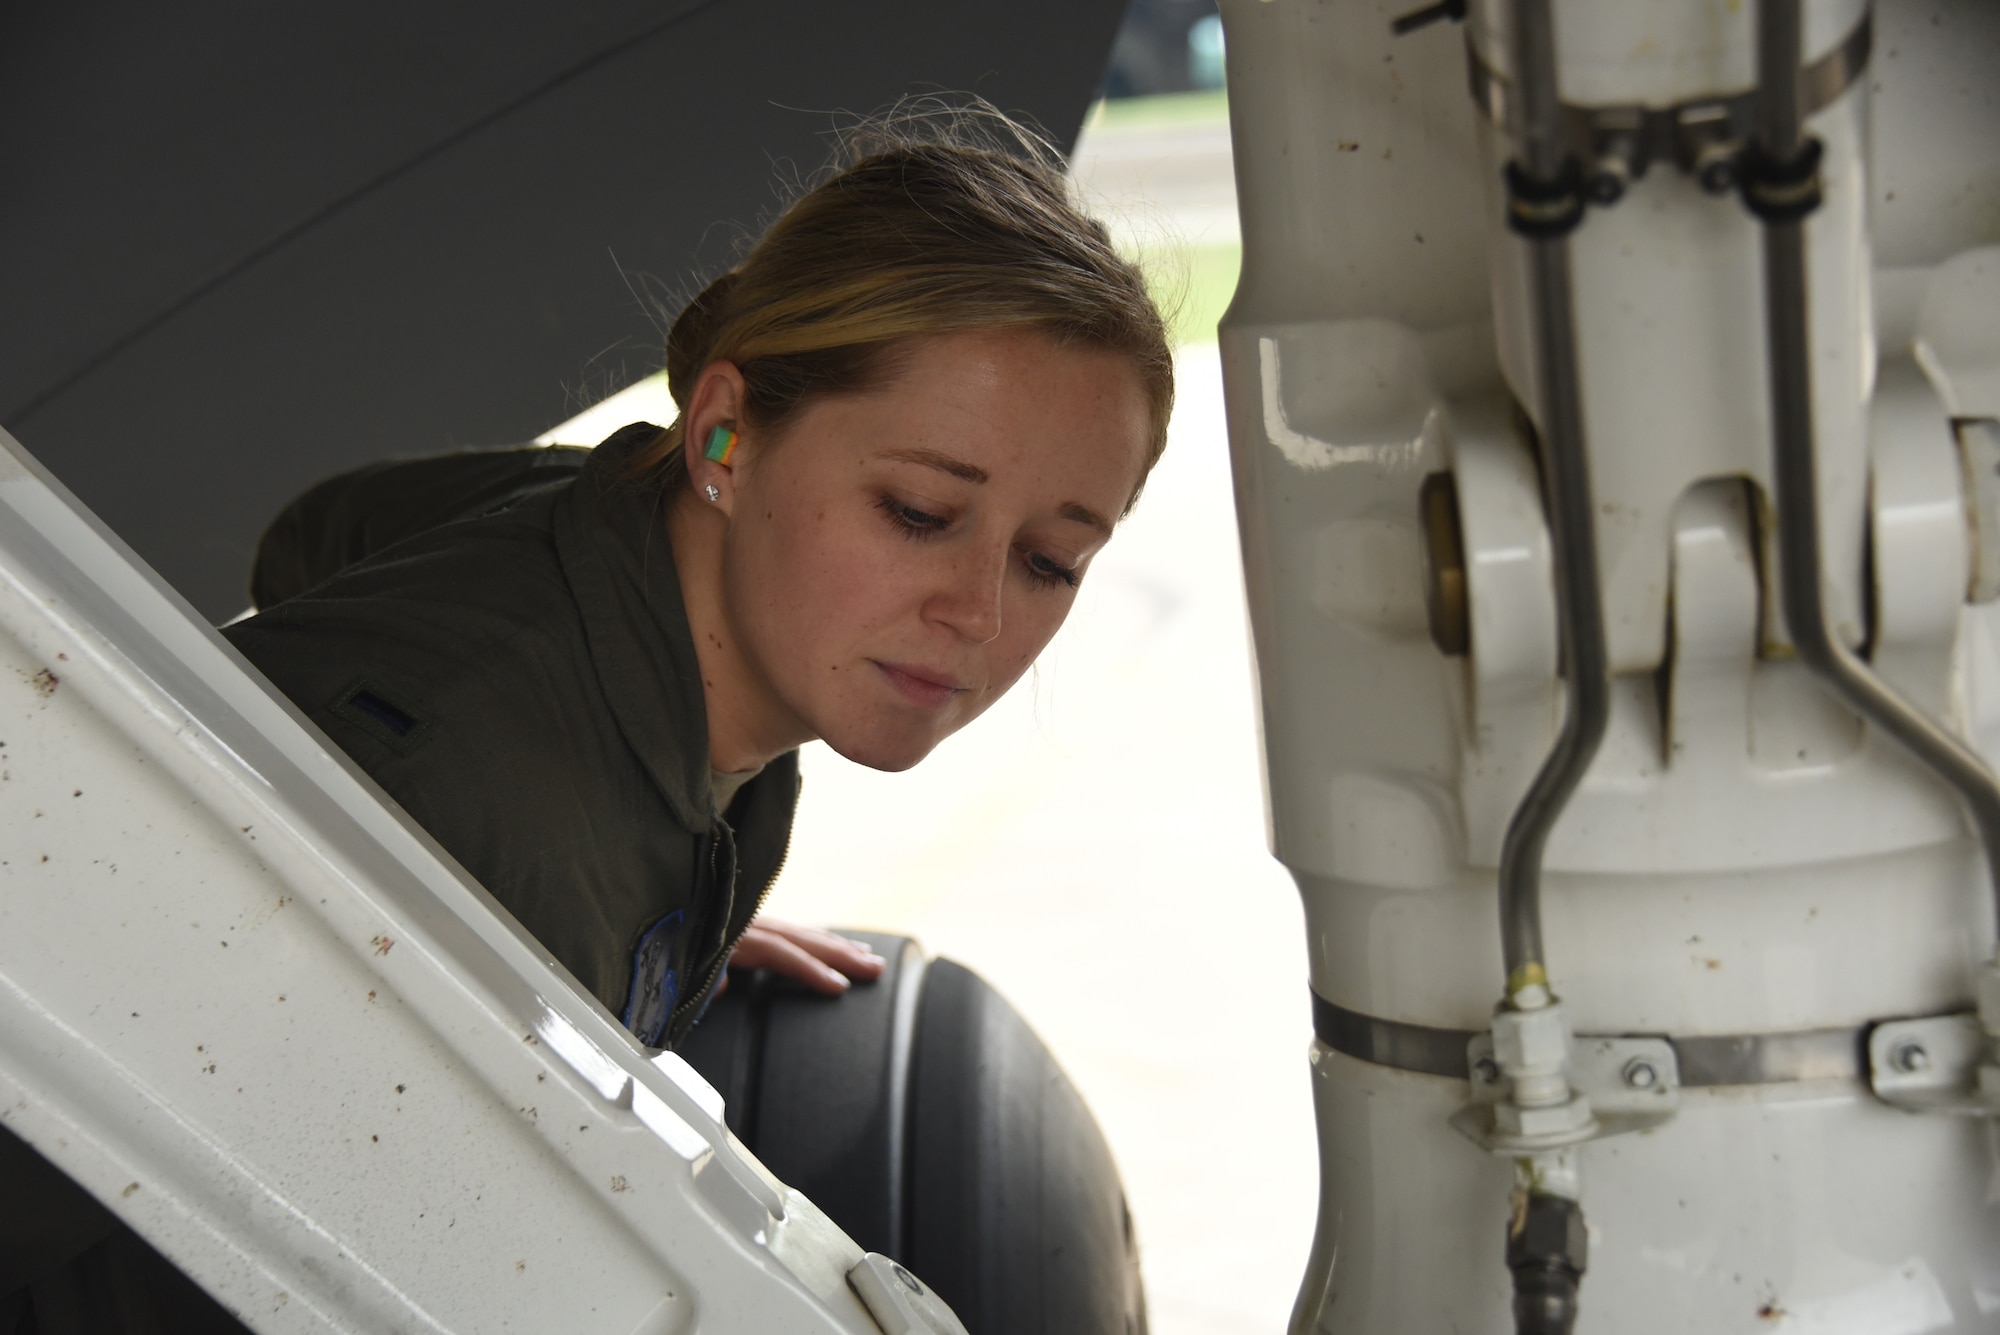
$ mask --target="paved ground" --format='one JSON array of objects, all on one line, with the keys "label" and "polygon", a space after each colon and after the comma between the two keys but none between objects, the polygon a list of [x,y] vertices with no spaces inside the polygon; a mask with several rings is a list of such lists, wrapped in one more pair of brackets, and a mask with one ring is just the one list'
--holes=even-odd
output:
[{"label": "paved ground", "polygon": [[[1283,1330],[1310,1243],[1316,1167],[1305,1057],[1310,1031],[1301,917],[1290,881],[1266,851],[1260,767],[1217,359],[1212,341],[1185,346],[1171,444],[1136,512],[1094,567],[1068,625],[1016,693],[910,773],[889,776],[850,765],[817,745],[805,755],[806,790],[789,863],[769,909],[775,916],[903,932],[978,970],[1010,998],[1047,1042],[1098,1116],[1122,1169],[1139,1228],[1155,1335],[1242,1335]],[[1124,238],[1151,253],[1180,246],[1211,255],[1236,241],[1227,134],[1215,116],[1103,117],[1077,153],[1078,178]],[[596,439],[582,422],[563,438]],[[630,402],[608,415],[630,421]]]}]

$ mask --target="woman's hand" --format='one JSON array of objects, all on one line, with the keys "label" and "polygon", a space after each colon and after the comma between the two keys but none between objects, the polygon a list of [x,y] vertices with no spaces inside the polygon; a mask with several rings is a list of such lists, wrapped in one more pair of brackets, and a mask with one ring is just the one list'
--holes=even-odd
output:
[{"label": "woman's hand", "polygon": [[763,968],[797,981],[823,995],[841,996],[853,981],[872,981],[882,976],[887,963],[864,944],[822,929],[761,918],[754,920],[737,941],[728,963],[731,969]]}]

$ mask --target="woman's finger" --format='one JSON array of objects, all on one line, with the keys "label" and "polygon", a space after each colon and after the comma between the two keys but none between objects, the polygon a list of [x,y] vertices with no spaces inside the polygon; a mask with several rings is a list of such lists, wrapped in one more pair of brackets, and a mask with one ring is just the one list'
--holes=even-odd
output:
[{"label": "woman's finger", "polygon": [[799,982],[825,995],[839,996],[849,988],[848,977],[782,935],[753,925],[739,940],[730,960],[732,967],[763,968]]},{"label": "woman's finger", "polygon": [[762,929],[778,936],[851,979],[871,980],[882,976],[887,963],[866,944],[823,929],[774,920],[760,920],[752,925],[752,930]]}]

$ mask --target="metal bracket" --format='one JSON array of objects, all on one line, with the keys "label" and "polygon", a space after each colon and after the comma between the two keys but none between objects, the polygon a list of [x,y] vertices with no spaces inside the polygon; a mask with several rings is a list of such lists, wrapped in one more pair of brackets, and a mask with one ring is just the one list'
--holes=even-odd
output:
[{"label": "metal bracket", "polygon": [[[1577,1036],[1568,1072],[1570,1086],[1589,1101],[1596,1125],[1585,1139],[1597,1139],[1655,1128],[1671,1120],[1679,1110],[1680,1072],[1672,1043],[1660,1038]],[[1452,1117],[1452,1125],[1483,1148],[1496,1153],[1519,1153],[1549,1148],[1508,1134],[1495,1124],[1494,1109],[1508,1097],[1509,1088],[1494,1057],[1491,1033],[1474,1035],[1467,1047],[1473,1103]]]},{"label": "metal bracket", "polygon": [[966,1329],[947,1304],[903,1266],[879,1253],[869,1252],[847,1272],[847,1280],[885,1335],[968,1335]]},{"label": "metal bracket", "polygon": [[1906,1110],[1972,1116],[2000,1116],[2000,1067],[1991,1063],[1989,1039],[1976,1013],[1969,1012],[1916,1019],[1882,1021],[1873,1027],[1868,1036],[1869,1081],[1876,1096],[1884,1102]]},{"label": "metal bracket", "polygon": [[[1630,182],[1643,176],[1654,160],[1667,161],[1693,176],[1712,194],[1727,194],[1738,185],[1743,150],[1751,137],[1756,90],[1694,98],[1670,107],[1563,105],[1564,138],[1585,164],[1585,192],[1594,203],[1614,204]],[[1801,113],[1809,115],[1832,103],[1859,79],[1868,62],[1872,38],[1872,15],[1866,11],[1841,42],[1800,71]],[[1472,42],[1468,41],[1469,77],[1474,104],[1496,126],[1509,131],[1513,92],[1508,78],[1487,64]]]}]

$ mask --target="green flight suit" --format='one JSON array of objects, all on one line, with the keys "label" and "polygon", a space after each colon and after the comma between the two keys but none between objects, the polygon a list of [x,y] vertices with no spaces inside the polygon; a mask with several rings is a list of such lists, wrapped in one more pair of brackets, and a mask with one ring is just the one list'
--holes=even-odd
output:
[{"label": "green flight suit", "polygon": [[224,634],[506,907],[590,991],[649,1045],[670,1046],[690,1028],[784,858],[798,790],[797,752],[780,757],[741,789],[725,817],[713,808],[704,696],[657,487],[628,477],[631,454],[658,438],[659,428],[635,423],[592,451],[524,450],[466,454],[371,467],[321,484],[297,500],[265,535],[252,588],[275,604]]}]

